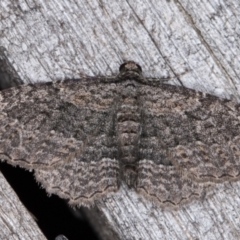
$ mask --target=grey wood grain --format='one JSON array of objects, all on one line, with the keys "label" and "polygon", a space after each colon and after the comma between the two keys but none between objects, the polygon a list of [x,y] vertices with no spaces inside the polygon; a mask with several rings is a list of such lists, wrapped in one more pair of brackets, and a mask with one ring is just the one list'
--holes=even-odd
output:
[{"label": "grey wood grain", "polygon": [[0,239],[17,240],[17,239],[22,240],[30,240],[34,239],[45,240],[45,237],[39,229],[36,223],[30,213],[26,209],[21,202],[14,191],[12,190],[10,186],[5,179],[0,171]]},{"label": "grey wood grain", "polygon": [[[21,79],[26,83],[78,77],[84,75],[114,75],[118,73],[118,66],[125,60],[134,60],[140,64],[146,77],[177,77],[168,84],[175,84],[205,92],[225,98],[231,98],[239,100],[240,87],[239,73],[240,69],[239,58],[239,19],[240,15],[239,0],[221,1],[156,1],[94,1],[60,1],[55,0],[45,1],[38,0],[24,1],[1,0],[0,5],[1,29],[0,45],[5,47],[8,58],[16,70]],[[238,214],[240,205],[239,196],[239,183],[226,183],[205,196],[201,201],[196,201],[178,210],[163,209],[148,201],[139,197],[139,195],[123,186],[117,195],[111,196],[106,200],[98,203],[95,210],[88,210],[92,220],[103,239],[109,239],[113,236],[124,239],[239,239],[240,221]],[[102,227],[107,225],[111,230],[105,232]],[[94,221],[97,215],[100,221]]]}]

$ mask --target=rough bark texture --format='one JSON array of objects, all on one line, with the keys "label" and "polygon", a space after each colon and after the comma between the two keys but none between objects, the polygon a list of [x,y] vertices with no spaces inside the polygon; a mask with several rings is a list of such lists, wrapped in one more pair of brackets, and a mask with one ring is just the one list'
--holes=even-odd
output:
[{"label": "rough bark texture", "polygon": [[[240,95],[239,64],[239,26],[240,8],[238,0],[222,1],[160,1],[114,1],[114,3],[106,1],[69,1],[65,2],[32,0],[33,1],[17,1],[3,0],[0,4],[0,14],[1,18],[0,27],[1,34],[0,43],[6,50],[6,55],[22,80],[27,83],[79,77],[83,74],[90,75],[114,75],[118,73],[118,66],[125,60],[133,60],[139,63],[147,77],[172,77],[181,75],[180,80],[174,79],[171,83],[206,92],[221,97],[239,100]],[[238,188],[240,184],[238,183],[221,185],[202,199],[177,210],[159,208],[152,203],[139,197],[136,193],[123,186],[118,194],[97,205],[98,211],[88,210],[93,219],[102,215],[105,221],[93,221],[103,239],[111,239],[109,231],[103,231],[100,224],[107,225],[119,239],[239,239],[240,219],[237,213],[240,205]],[[11,214],[3,215],[3,210],[8,204],[7,199],[13,199],[14,195],[5,198],[5,193],[10,190],[2,188],[0,198],[2,202],[0,220],[4,223]],[[23,227],[24,220],[18,220],[14,225],[15,232],[31,233]],[[13,214],[15,221],[18,216],[25,216],[22,209]],[[1,223],[0,236],[9,228]],[[28,238],[31,239],[41,239],[41,237]],[[10,209],[17,208],[18,204]],[[18,238],[27,239],[27,237]]]}]

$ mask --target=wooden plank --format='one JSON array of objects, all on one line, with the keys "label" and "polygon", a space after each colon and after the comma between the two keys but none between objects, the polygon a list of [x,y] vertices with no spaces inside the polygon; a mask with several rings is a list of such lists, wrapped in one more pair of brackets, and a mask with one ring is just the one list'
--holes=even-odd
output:
[{"label": "wooden plank", "polygon": [[37,239],[41,240],[45,240],[45,237],[39,229],[36,223],[30,213],[26,209],[21,202],[14,191],[11,188],[4,177],[0,171],[0,239],[17,240],[17,239],[22,240],[22,239],[27,240]]},{"label": "wooden plank", "polygon": [[[5,47],[7,56],[24,82],[52,81],[57,79],[76,78],[83,74],[90,75],[112,75],[117,74],[119,65],[125,60],[133,60],[141,64],[145,77],[155,77],[182,76],[169,83],[184,86],[226,98],[233,98],[239,101],[239,55],[239,4],[238,0],[220,1],[152,1],[96,1],[72,0],[59,2],[55,0],[46,1],[36,0],[21,1],[14,7],[15,3],[9,0],[3,0],[0,4],[0,11],[1,17],[0,28],[1,32],[0,45]],[[120,239],[239,239],[239,218],[236,213],[240,205],[239,200],[238,183],[227,183],[208,194],[202,199],[187,205],[179,210],[163,209],[148,201],[139,197],[137,193],[123,185],[118,194],[110,197],[106,200],[97,204],[97,210],[92,210],[88,215],[95,216],[100,213],[104,221],[92,221],[104,239],[112,239],[108,236],[112,234]],[[111,230],[104,233],[101,223],[108,225]]]}]

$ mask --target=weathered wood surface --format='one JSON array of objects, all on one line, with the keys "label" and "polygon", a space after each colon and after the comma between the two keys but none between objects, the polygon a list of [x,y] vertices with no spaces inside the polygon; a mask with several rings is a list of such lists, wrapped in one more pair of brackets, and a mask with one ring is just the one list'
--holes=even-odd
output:
[{"label": "weathered wood surface", "polygon": [[[220,1],[189,1],[183,0],[175,1],[159,0],[147,1],[134,0],[128,1],[64,1],[60,2],[56,0],[44,1],[38,0],[18,1],[2,0],[0,4],[1,28],[0,46],[5,46],[7,55],[22,80],[26,83],[78,77],[83,74],[90,75],[112,75],[118,73],[119,64],[126,60],[134,60],[142,66],[145,77],[155,77],[182,76],[170,82],[226,98],[240,99],[240,67],[239,60],[240,8],[238,0]],[[92,221],[104,239],[111,239],[114,235],[121,239],[240,239],[240,217],[239,182],[222,185],[198,201],[193,202],[179,210],[163,209],[156,206],[152,203],[140,198],[136,193],[123,186],[118,194],[97,205],[97,210],[90,210],[89,215],[93,216]],[[9,204],[1,191],[1,206]],[[6,216],[1,213],[0,219],[5,222]],[[18,233],[22,228],[21,224],[15,225],[19,227]],[[0,226],[0,236],[4,230]],[[101,225],[109,227],[106,231]],[[93,222],[94,217],[100,220]]]},{"label": "weathered wood surface", "polygon": [[4,177],[0,171],[0,239],[3,240],[31,240],[35,239],[40,240],[46,240],[45,236],[42,234],[33,218],[20,201],[16,194],[11,188]]}]

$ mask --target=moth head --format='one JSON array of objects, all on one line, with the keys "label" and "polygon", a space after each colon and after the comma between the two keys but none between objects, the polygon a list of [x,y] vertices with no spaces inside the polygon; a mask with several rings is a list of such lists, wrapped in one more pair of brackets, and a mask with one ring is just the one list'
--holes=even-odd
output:
[{"label": "moth head", "polygon": [[119,76],[122,78],[128,79],[135,78],[133,79],[138,78],[142,78],[142,71],[141,66],[136,63],[133,61],[129,61],[124,63],[120,66],[119,71]]}]

